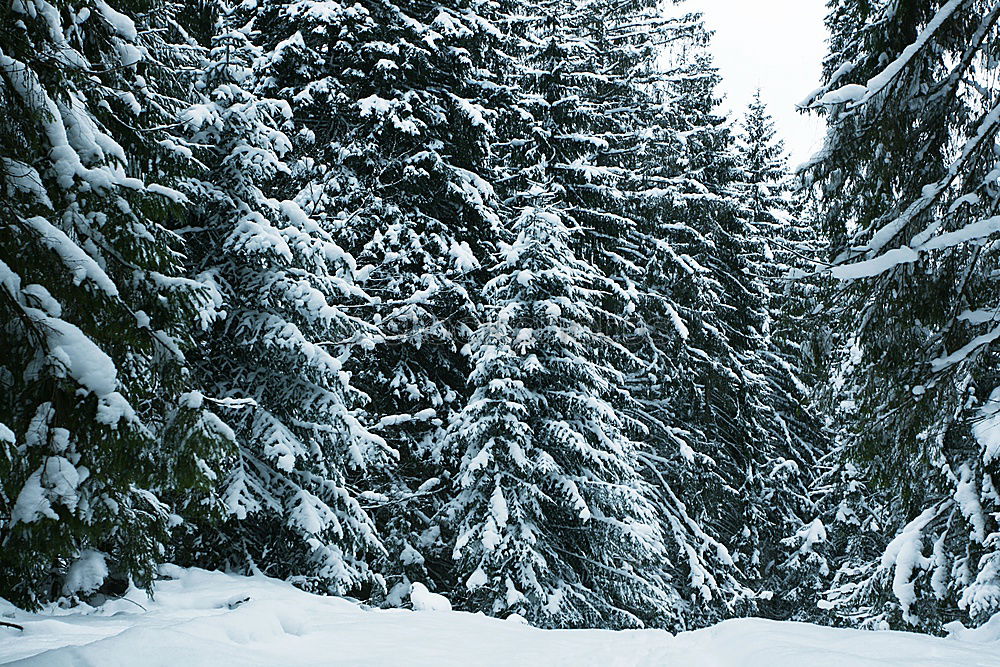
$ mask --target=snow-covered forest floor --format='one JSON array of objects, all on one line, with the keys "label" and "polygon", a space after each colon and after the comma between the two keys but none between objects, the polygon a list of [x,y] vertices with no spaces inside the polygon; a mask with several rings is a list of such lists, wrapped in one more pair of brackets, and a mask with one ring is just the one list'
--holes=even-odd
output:
[{"label": "snow-covered forest floor", "polygon": [[262,576],[246,577],[166,566],[163,573],[173,578],[159,583],[154,601],[133,588],[124,600],[111,600],[98,609],[85,606],[71,609],[47,608],[40,613],[25,613],[0,600],[0,619],[24,626],[24,630],[1,628],[0,663],[55,666],[178,665],[429,665],[634,665],[810,667],[861,665],[945,665],[994,667],[1000,663],[1000,629],[987,626],[978,630],[953,632],[958,637],[942,638],[899,632],[867,632],[757,619],[730,620],[707,629],[673,635],[665,631],[539,630],[514,620],[499,620],[462,612],[394,610],[366,610],[347,600],[304,593],[287,583]]}]

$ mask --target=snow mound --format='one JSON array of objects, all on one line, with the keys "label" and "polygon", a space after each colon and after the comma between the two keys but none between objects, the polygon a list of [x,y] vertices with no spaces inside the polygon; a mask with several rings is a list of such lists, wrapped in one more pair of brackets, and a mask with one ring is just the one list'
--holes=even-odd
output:
[{"label": "snow mound", "polygon": [[452,611],[452,607],[450,602],[445,596],[429,591],[425,585],[415,581],[411,586],[410,597],[413,609],[419,611]]},{"label": "snow mound", "polygon": [[103,554],[93,550],[85,550],[69,568],[65,581],[63,592],[69,595],[76,593],[91,593],[97,590],[107,578],[109,571]]},{"label": "snow mound", "polygon": [[166,567],[162,572],[174,578],[159,583],[155,600],[132,588],[125,599],[110,601],[98,609],[85,606],[64,610],[53,606],[36,614],[21,611],[0,599],[0,619],[24,626],[24,631],[0,627],[0,663],[50,666],[114,666],[317,665],[383,666],[558,665],[733,667],[924,666],[986,667],[1000,665],[1000,643],[945,639],[898,632],[873,633],[753,619],[728,621],[712,628],[675,635],[662,631],[546,631],[516,622],[459,612],[417,613],[406,610],[368,610],[343,599],[306,594],[286,583],[261,576],[243,577],[201,570]]}]

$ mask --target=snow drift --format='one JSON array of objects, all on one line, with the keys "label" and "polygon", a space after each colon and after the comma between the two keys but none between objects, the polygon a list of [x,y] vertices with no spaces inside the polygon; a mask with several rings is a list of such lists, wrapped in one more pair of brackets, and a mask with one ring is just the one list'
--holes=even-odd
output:
[{"label": "snow drift", "polygon": [[968,636],[976,641],[937,638],[898,632],[873,633],[754,619],[728,621],[715,627],[674,636],[664,631],[548,631],[525,626],[522,620],[497,620],[478,614],[445,611],[369,610],[347,600],[307,594],[281,581],[260,576],[242,577],[195,569],[188,570],[167,566],[153,601],[133,588],[125,599],[110,601],[98,609],[85,606],[68,609],[51,607],[38,614],[23,612],[0,599],[0,619],[24,626],[24,631],[0,627],[0,663],[53,666],[183,665],[187,667],[227,665],[464,665],[675,665],[689,667],[761,666],[766,667],[877,665],[992,667],[1000,664],[1000,632]]}]

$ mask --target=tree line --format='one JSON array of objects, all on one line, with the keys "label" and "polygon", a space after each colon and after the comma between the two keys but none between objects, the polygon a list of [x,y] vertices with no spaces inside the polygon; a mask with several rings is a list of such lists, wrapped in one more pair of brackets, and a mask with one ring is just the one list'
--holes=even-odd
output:
[{"label": "tree line", "polygon": [[709,34],[699,14],[645,0],[468,2],[217,0],[15,0],[0,8],[0,211],[0,594],[23,607],[96,594],[75,572],[84,563],[152,590],[160,562],[268,574],[309,589],[399,607],[416,581],[448,596],[458,608],[502,616],[517,613],[541,627],[694,627],[741,615],[938,631],[947,621],[982,622],[998,605],[994,414],[991,234],[996,232],[996,7],[981,0],[913,3],[834,0],[824,86],[803,105],[829,119],[826,147],[794,177],[759,94],[739,120],[721,116]]}]

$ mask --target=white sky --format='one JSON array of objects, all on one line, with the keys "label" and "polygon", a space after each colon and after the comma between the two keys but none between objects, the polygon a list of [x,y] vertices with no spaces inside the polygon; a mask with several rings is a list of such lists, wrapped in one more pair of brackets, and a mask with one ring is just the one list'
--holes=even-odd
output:
[{"label": "white sky", "polygon": [[687,8],[704,12],[706,23],[715,33],[712,49],[724,80],[719,91],[725,95],[724,108],[735,110],[739,117],[758,86],[776,122],[778,132],[785,143],[792,167],[804,161],[822,146],[823,123],[814,116],[802,116],[794,107],[819,85],[821,63],[826,54],[826,31],[823,21],[826,10],[826,0],[688,0]]}]

